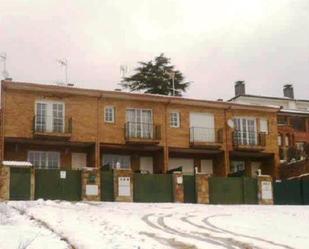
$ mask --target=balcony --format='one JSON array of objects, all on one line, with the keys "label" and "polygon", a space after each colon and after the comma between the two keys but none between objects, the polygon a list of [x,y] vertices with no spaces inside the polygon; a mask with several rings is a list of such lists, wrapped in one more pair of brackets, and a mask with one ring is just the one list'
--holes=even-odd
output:
[{"label": "balcony", "polygon": [[208,128],[200,127],[191,127],[190,130],[190,145],[191,147],[200,148],[214,149],[218,149],[222,146],[223,140],[223,129]]},{"label": "balcony", "polygon": [[44,138],[59,139],[68,139],[71,137],[72,133],[72,118],[57,118],[50,116],[34,116],[33,119],[33,133],[34,137]]},{"label": "balcony", "polygon": [[234,131],[232,136],[233,140],[233,147],[238,150],[251,151],[262,151],[265,149],[266,143],[266,133],[262,132],[250,132]]},{"label": "balcony", "polygon": [[157,144],[160,142],[161,138],[161,126],[152,124],[152,123],[131,122],[127,122],[125,125],[124,130],[126,143],[139,144]]}]

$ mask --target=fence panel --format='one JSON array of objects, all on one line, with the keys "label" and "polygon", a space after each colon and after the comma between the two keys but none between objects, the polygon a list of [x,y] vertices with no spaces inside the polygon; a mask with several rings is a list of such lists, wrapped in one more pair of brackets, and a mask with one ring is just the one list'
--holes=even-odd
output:
[{"label": "fence panel", "polygon": [[113,171],[101,171],[101,200],[104,201],[114,201],[114,186],[113,175]]},{"label": "fence panel", "polygon": [[242,204],[244,199],[243,196],[243,181],[241,177],[213,177],[209,178],[209,185],[210,203],[213,204]]},{"label": "fence panel", "polygon": [[257,204],[258,202],[258,194],[257,179],[253,178],[245,177],[243,177],[243,188],[244,204]]},{"label": "fence panel", "polygon": [[292,179],[294,180],[283,180],[280,182],[274,182],[274,202],[275,204],[284,205],[301,205],[303,201],[302,201],[301,180],[297,179]]},{"label": "fence panel", "polygon": [[304,178],[302,181],[302,188],[303,200],[303,204],[308,205],[309,205],[309,180],[308,178]]},{"label": "fence panel", "polygon": [[172,174],[134,174],[134,201],[137,202],[173,202]]},{"label": "fence panel", "polygon": [[61,178],[60,175],[62,170],[54,169],[35,169],[35,199],[43,198],[41,199],[47,199],[56,200],[54,199],[73,201],[77,201],[81,200],[81,171],[75,170],[67,170],[63,171],[66,177]]},{"label": "fence panel", "polygon": [[30,200],[31,186],[31,169],[29,168],[12,168],[14,167],[10,168],[10,200]]},{"label": "fence panel", "polygon": [[187,203],[196,203],[196,195],[195,180],[195,176],[191,175],[185,175],[183,176],[184,192],[184,202]]}]

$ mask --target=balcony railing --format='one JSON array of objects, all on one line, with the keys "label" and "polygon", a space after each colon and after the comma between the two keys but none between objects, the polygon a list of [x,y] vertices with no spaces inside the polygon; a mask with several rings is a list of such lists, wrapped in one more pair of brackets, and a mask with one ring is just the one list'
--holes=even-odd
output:
[{"label": "balcony railing", "polygon": [[252,132],[234,131],[233,134],[233,145],[237,147],[240,146],[249,147],[247,148],[254,147],[265,147],[266,145],[266,133],[262,132]]},{"label": "balcony railing", "polygon": [[159,125],[155,125],[151,123],[131,122],[127,122],[125,125],[124,129],[125,133],[125,137],[126,141],[141,141],[158,142],[161,138],[161,128]]},{"label": "balcony railing", "polygon": [[57,134],[61,136],[61,135],[70,134],[72,133],[72,118],[65,118],[59,117],[59,118],[52,116],[43,116],[37,115],[33,117],[33,130],[34,134],[39,135]]},{"label": "balcony railing", "polygon": [[222,143],[223,141],[223,129],[208,128],[200,127],[191,127],[190,130],[190,144],[193,145],[217,145]]}]

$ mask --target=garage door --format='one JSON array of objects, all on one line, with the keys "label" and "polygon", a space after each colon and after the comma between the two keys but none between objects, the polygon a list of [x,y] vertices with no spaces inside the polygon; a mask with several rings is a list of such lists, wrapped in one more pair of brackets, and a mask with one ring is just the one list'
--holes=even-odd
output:
[{"label": "garage door", "polygon": [[194,172],[194,160],[190,158],[170,158],[169,161],[169,170],[174,169],[180,167],[182,167],[183,173],[186,174],[193,174]]}]

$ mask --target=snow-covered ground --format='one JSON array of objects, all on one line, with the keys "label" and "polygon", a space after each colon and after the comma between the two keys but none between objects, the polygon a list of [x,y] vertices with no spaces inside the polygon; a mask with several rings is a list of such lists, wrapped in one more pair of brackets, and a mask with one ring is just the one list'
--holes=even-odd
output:
[{"label": "snow-covered ground", "polygon": [[45,201],[39,200],[27,202],[12,202],[0,203],[0,249],[62,249],[66,248],[87,249],[124,248],[124,249],[169,248],[185,249],[190,248],[244,248],[268,249],[273,248],[287,249],[294,248],[304,249],[309,248],[309,206],[248,206],[232,205],[228,206],[218,205],[176,204],[169,203],[165,204],[113,203],[103,202],[81,202],[75,203],[55,201]]}]

